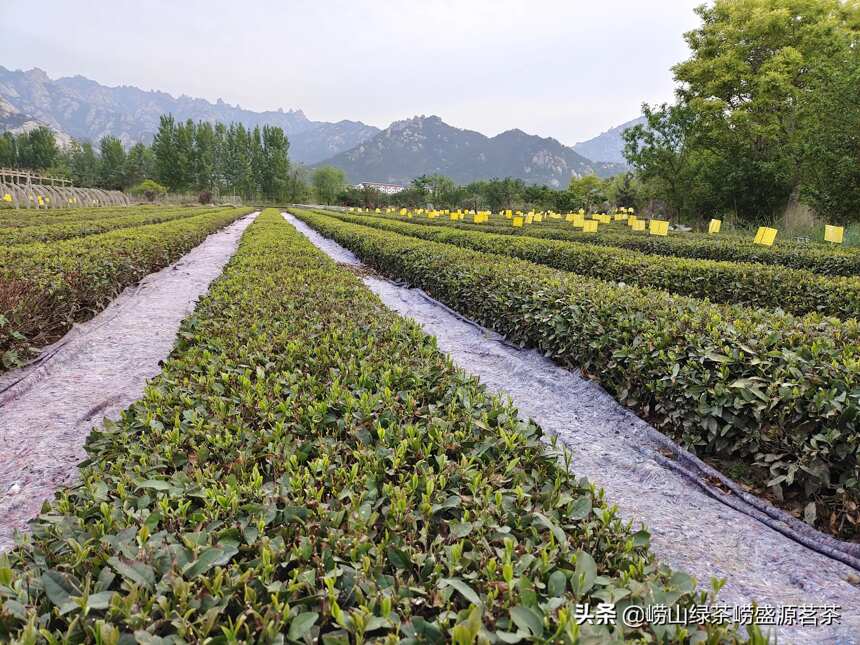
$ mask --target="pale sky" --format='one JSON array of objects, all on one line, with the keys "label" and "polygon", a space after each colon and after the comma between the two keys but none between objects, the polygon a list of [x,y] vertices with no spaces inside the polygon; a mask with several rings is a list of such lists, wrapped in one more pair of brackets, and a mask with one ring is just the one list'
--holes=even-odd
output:
[{"label": "pale sky", "polygon": [[384,129],[393,120],[434,113],[453,126],[472,129],[491,136],[511,128],[556,138],[569,146],[639,115],[641,102],[664,102],[674,96],[670,66],[689,55],[681,34],[698,24],[692,9],[704,0],[427,0],[133,0],[0,0],[0,65],[14,69],[43,68],[52,78],[80,74],[107,85],[129,85],[227,102],[255,110],[296,108],[314,120],[357,119]]}]

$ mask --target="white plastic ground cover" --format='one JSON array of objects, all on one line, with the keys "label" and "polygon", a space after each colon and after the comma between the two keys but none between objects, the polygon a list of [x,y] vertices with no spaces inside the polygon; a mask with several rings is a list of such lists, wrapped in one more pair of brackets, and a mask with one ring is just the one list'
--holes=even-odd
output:
[{"label": "white plastic ground cover", "polygon": [[27,523],[58,488],[75,483],[78,473],[77,465],[85,458],[84,443],[92,428],[105,418],[118,419],[120,412],[141,396],[147,381],[161,372],[160,362],[171,352],[181,321],[191,313],[197,300],[202,296],[236,250],[241,235],[258,213],[252,213],[209,237],[175,263],[144,278],[137,286],[128,288],[102,312],[89,321],[74,328],[55,344],[43,350],[38,361],[0,377],[0,552],[13,546],[14,531],[26,531]]},{"label": "white plastic ground cover", "polygon": [[[782,627],[777,632],[781,642],[830,642],[846,644],[860,642],[860,590],[848,582],[857,580],[855,569],[798,543],[755,518],[726,504],[676,469],[659,451],[672,442],[618,403],[599,386],[575,373],[559,367],[534,350],[522,350],[507,344],[501,336],[472,324],[417,289],[409,289],[375,277],[364,277],[364,282],[390,309],[417,322],[458,367],[479,378],[491,391],[509,396],[524,417],[531,417],[550,434],[557,435],[573,453],[572,470],[604,488],[610,503],[618,505],[623,517],[637,525],[642,524],[651,532],[653,551],[664,563],[694,575],[705,589],[712,577],[727,579],[719,600],[730,605],[788,606],[797,605],[839,606],[841,625]],[[284,217],[334,260],[344,265],[362,265],[354,254],[287,213]]]}]

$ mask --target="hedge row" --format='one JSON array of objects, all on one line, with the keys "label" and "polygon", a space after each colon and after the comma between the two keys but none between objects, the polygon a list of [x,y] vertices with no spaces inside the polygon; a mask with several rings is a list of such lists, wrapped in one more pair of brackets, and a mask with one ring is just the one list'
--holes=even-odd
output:
[{"label": "hedge row", "polygon": [[706,600],[689,576],[658,566],[649,550],[647,531],[632,532],[592,485],[577,479],[546,445],[536,424],[517,420],[517,411],[453,367],[416,325],[389,312],[351,273],[341,270],[270,209],[247,230],[236,255],[180,331],[178,344],[162,373],[116,424],[92,433],[79,488],[62,491],[34,523],[33,541],[0,558],[0,640],[42,634],[73,642],[301,642],[473,642],[478,635],[493,641],[604,642],[625,637],[678,643],[694,634],[713,643],[736,641],[729,628],[575,625],[574,603],[613,603],[619,614],[628,604],[683,606]]},{"label": "hedge row", "polygon": [[[38,209],[0,210],[0,229],[7,228],[16,228],[49,224],[54,223],[80,222],[86,220],[120,216],[131,211],[130,207],[124,207],[73,208],[44,210]],[[153,211],[159,209],[159,206],[137,206],[133,208],[136,212]]]},{"label": "hedge row", "polygon": [[463,229],[539,238],[575,241],[627,249],[655,255],[775,265],[808,270],[824,275],[839,276],[860,276],[860,253],[853,250],[828,249],[815,246],[805,247],[794,244],[782,246],[766,247],[732,238],[710,238],[703,235],[672,235],[660,237],[620,230],[604,229],[595,234],[588,234],[569,226],[553,226],[535,225],[515,229],[509,226],[479,224],[412,218],[413,222],[425,225],[438,226],[452,225]]},{"label": "hedge row", "polygon": [[24,227],[8,228],[0,228],[0,246],[56,241],[89,236],[124,228],[130,228],[169,221],[212,212],[217,209],[199,209],[169,207],[156,209],[149,208],[142,211],[130,208],[122,214],[96,218],[88,217],[82,220],[63,218],[54,222]]},{"label": "hedge row", "polygon": [[126,287],[137,282],[146,275],[170,264],[199,244],[211,233],[227,225],[250,210],[230,207],[211,211],[191,217],[57,242],[25,244],[0,248],[0,371],[16,366],[33,355],[35,349],[59,338],[75,323],[89,319],[101,310]]},{"label": "hedge row", "polygon": [[[410,282],[456,310],[522,344],[536,347],[564,366],[578,367],[643,417],[698,453],[736,460],[806,504],[815,503],[817,527],[856,538],[857,504],[860,500],[860,433],[860,321],[842,321],[813,314],[801,318],[768,310],[720,305],[649,289],[618,286],[529,263],[376,230],[315,213],[297,211],[297,215],[311,226],[357,253],[365,262],[383,273]],[[833,512],[837,519],[834,530],[829,523]]]},{"label": "hedge row", "polygon": [[456,230],[450,227],[425,227],[386,218],[362,217],[339,214],[338,218],[350,222],[479,251],[510,256],[600,279],[645,286],[722,303],[733,303],[751,306],[779,308],[798,315],[816,312],[841,318],[859,317],[860,313],[860,278],[822,276],[811,272],[776,266],[652,256],[619,248],[562,241],[498,235],[481,232]]}]

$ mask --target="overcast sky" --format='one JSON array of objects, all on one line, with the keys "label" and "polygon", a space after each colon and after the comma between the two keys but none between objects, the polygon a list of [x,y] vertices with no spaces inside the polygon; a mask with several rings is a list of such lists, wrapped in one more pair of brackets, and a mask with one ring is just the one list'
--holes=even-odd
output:
[{"label": "overcast sky", "polygon": [[124,84],[225,101],[255,110],[298,108],[313,120],[356,119],[384,128],[392,121],[420,114],[436,114],[452,125],[493,135],[513,127],[573,144],[638,115],[641,102],[671,101],[673,86],[670,66],[688,56],[682,34],[698,24],[692,9],[703,0],[232,0],[0,0],[0,64],[11,69],[43,68],[52,78],[80,74],[107,85]]}]

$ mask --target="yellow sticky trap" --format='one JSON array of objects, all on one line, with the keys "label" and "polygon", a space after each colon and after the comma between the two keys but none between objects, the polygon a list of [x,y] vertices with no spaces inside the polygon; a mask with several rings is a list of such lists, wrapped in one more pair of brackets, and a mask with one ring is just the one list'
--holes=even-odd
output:
[{"label": "yellow sticky trap", "polygon": [[754,239],[754,243],[765,246],[772,246],[775,240],[778,231],[776,229],[768,227],[759,227],[759,228]]},{"label": "yellow sticky trap", "polygon": [[836,244],[842,244],[844,237],[844,227],[839,226],[825,225],[824,240]]},{"label": "yellow sticky trap", "polygon": [[524,224],[524,220],[522,216],[517,216],[512,218],[512,226],[518,228],[522,228]]},{"label": "yellow sticky trap", "polygon": [[631,226],[633,231],[646,231],[646,221],[644,220],[637,219],[633,221]]},{"label": "yellow sticky trap", "polygon": [[667,236],[668,230],[669,222],[665,220],[658,220],[650,220],[649,225],[649,233],[652,235],[663,236]]},{"label": "yellow sticky trap", "polygon": [[624,221],[628,219],[628,217],[626,213],[616,213],[613,217],[614,221]]},{"label": "yellow sticky trap", "polygon": [[609,215],[604,214],[600,219],[600,222],[604,224],[610,224],[612,221],[612,217]]},{"label": "yellow sticky trap", "polygon": [[533,223],[534,215],[532,214],[528,214],[525,219],[525,224],[531,224]]},{"label": "yellow sticky trap", "polygon": [[598,220],[588,220],[583,222],[583,232],[588,233],[596,233],[598,229]]},{"label": "yellow sticky trap", "polygon": [[717,219],[711,219],[709,225],[708,234],[716,234],[720,232],[721,226],[721,220]]},{"label": "yellow sticky trap", "polygon": [[535,214],[533,220],[535,222],[542,222],[543,220],[543,216],[540,214]]},{"label": "yellow sticky trap", "polygon": [[12,202],[12,198],[11,194],[7,193],[3,195],[3,201],[8,202]]},{"label": "yellow sticky trap", "polygon": [[579,213],[574,213],[572,219],[572,223],[574,227],[581,228],[583,227],[586,221],[583,214]]}]

